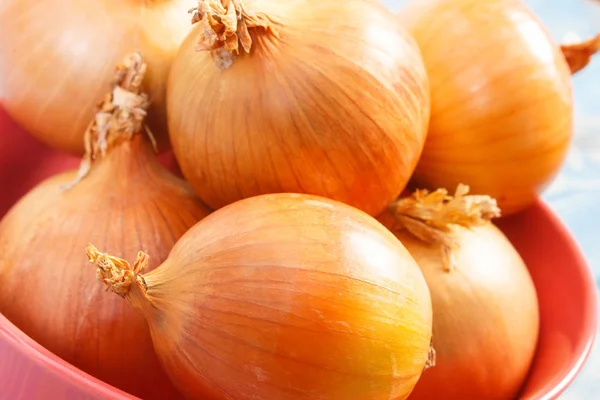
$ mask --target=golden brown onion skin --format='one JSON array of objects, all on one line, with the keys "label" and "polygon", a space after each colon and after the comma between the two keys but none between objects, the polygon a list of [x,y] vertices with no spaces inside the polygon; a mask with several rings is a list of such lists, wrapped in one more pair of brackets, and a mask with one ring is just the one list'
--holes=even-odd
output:
[{"label": "golden brown onion skin", "polygon": [[147,294],[135,285],[128,298],[148,319],[157,353],[174,382],[191,399],[218,400],[289,400],[312,399],[376,400],[405,399],[420,376],[427,358],[431,336],[431,305],[428,290],[418,266],[400,242],[373,218],[349,206],[314,196],[281,194],[260,196],[238,202],[216,212],[199,223],[179,240],[165,263],[145,276]]},{"label": "golden brown onion skin", "polygon": [[73,172],[58,175],[43,182],[18,202],[0,223],[0,312],[36,341],[65,360],[106,382],[145,399],[175,399],[179,396],[162,370],[154,352],[146,321],[120,298],[107,295],[97,280],[83,252],[89,241],[96,241],[112,251],[133,256],[143,248],[157,260],[164,260],[179,237],[196,222],[208,214],[208,210],[195,196],[188,185],[162,168],[145,144],[140,154],[140,136],[131,143],[125,143],[108,153],[107,158],[97,163],[86,178],[66,193],[58,187],[74,178]]},{"label": "golden brown onion skin", "polygon": [[190,29],[188,10],[191,4],[185,0],[96,0],[92,1],[66,0],[43,1],[35,0],[1,0],[0,8],[0,103],[14,119],[33,135],[50,146],[79,155],[83,153],[83,133],[95,113],[95,106],[104,96],[109,83],[113,79],[115,68],[125,54],[140,51],[148,66],[143,90],[150,96],[151,105],[147,122],[154,133],[161,149],[168,147],[168,136],[166,132],[165,93],[168,70],[181,42]]},{"label": "golden brown onion skin", "polygon": [[504,215],[525,209],[552,180],[563,163],[571,140],[573,125],[573,106],[570,70],[560,50],[536,16],[519,0],[413,0],[401,11],[402,26],[408,28],[420,46],[430,80],[431,90],[431,121],[425,148],[415,173],[415,187],[455,187],[460,183],[469,184],[473,193],[487,194],[497,199]]},{"label": "golden brown onion skin", "polygon": [[[520,256],[506,237],[496,226],[489,224],[469,229],[455,227],[454,235],[461,248],[454,251],[455,269],[448,272],[443,262],[440,246],[425,244],[404,230],[395,234],[416,260],[424,275],[431,293],[433,312],[433,345],[437,354],[435,367],[424,372],[409,399],[424,400],[439,399],[458,400],[475,399],[482,400],[515,399],[525,381],[534,357],[539,333],[539,314],[536,290],[528,271]],[[378,219],[391,229],[394,225],[393,218],[388,213]]]},{"label": "golden brown onion skin", "polygon": [[238,57],[230,68],[221,71],[214,65],[209,52],[194,51],[202,28],[198,23],[185,41],[173,63],[168,85],[167,104],[172,145],[184,174],[204,201],[215,209],[240,199],[266,193],[289,192],[315,194],[344,202],[375,216],[402,191],[415,167],[423,146],[429,118],[429,89],[426,75],[418,49],[409,35],[399,28],[394,16],[376,2],[360,0],[340,1],[287,1],[257,0],[244,2],[251,11],[264,12],[281,24],[272,26],[279,35],[279,40],[257,27],[252,30],[253,46],[251,53]]}]

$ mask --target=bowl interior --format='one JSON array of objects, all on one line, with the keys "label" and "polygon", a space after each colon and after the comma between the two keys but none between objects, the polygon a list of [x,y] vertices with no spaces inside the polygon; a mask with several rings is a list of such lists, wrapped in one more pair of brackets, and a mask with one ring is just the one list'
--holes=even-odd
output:
[{"label": "bowl interior", "polygon": [[597,310],[596,287],[586,263],[577,245],[569,232],[547,206],[540,200],[531,208],[519,214],[501,219],[496,223],[505,233],[522,256],[531,273],[538,295],[540,310],[540,335],[537,352],[527,383],[523,389],[521,399],[549,399],[558,397],[573,380],[590,353],[597,329]]},{"label": "bowl interior", "polygon": [[[499,220],[497,224],[507,235],[524,259],[530,270],[537,289],[540,305],[541,329],[537,355],[522,397],[526,399],[539,399],[554,398],[564,390],[579,371],[591,348],[596,333],[596,288],[579,249],[569,233],[549,209],[540,201],[525,212]],[[0,386],[3,398],[20,399],[110,399],[121,400],[134,398],[78,370],[35,343],[0,314]],[[27,135],[0,109],[0,186],[3,192],[0,198],[0,218],[17,199],[44,178],[69,168],[77,168],[79,158],[54,153]],[[163,163],[176,173],[177,167],[168,154]]]}]

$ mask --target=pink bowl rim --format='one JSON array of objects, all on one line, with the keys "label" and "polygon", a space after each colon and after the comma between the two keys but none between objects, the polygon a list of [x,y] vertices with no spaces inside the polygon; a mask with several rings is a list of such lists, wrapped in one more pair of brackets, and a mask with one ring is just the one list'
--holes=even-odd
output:
[{"label": "pink bowl rim", "polygon": [[19,349],[21,353],[29,355],[29,360],[45,367],[45,369],[56,375],[58,375],[64,380],[73,382],[77,387],[98,395],[116,400],[139,400],[138,398],[128,394],[90,375],[61,359],[40,345],[24,333],[11,322],[5,316],[0,313],[0,335],[10,344]]},{"label": "pink bowl rim", "polygon": [[[583,278],[585,302],[590,304],[584,317],[584,337],[581,345],[576,349],[579,356],[576,362],[572,363],[567,374],[556,383],[547,392],[536,398],[541,400],[555,399],[567,389],[582,369],[589,357],[595,341],[598,327],[598,301],[597,288],[588,264],[580,248],[571,232],[550,207],[544,201],[540,199],[531,207],[540,209],[551,224],[556,227],[562,238],[566,251],[571,252]],[[20,348],[22,353],[30,354],[30,359],[40,365],[46,366],[48,370],[71,381],[79,388],[90,391],[97,395],[115,400],[141,400],[136,397],[122,391],[92,376],[64,361],[40,345],[25,334],[0,313],[0,333],[7,341]]]}]

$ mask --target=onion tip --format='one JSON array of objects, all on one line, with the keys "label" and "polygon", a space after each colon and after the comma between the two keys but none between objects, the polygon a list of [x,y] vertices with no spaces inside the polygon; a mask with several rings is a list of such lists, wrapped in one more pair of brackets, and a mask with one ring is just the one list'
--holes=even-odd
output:
[{"label": "onion tip", "polygon": [[241,0],[198,0],[198,6],[188,11],[192,16],[192,24],[200,23],[203,28],[195,51],[211,51],[212,58],[216,66],[221,69],[227,69],[232,65],[236,55],[240,55],[240,45],[245,53],[250,53],[253,41],[249,29],[260,27],[277,36],[272,28],[272,20],[264,13],[254,13],[248,10]]},{"label": "onion tip", "polygon": [[98,106],[98,111],[84,133],[84,148],[85,152],[74,180],[60,186],[62,190],[69,190],[75,186],[88,175],[95,160],[104,157],[111,148],[125,140],[131,140],[134,135],[143,131],[147,134],[155,150],[157,149],[156,140],[144,122],[150,102],[147,95],[142,92],[142,83],[147,67],[139,51],[126,56],[121,64],[117,65],[115,77],[112,84],[112,91],[106,95],[102,102]]},{"label": "onion tip", "polygon": [[455,263],[452,250],[458,248],[458,243],[452,234],[453,225],[458,225],[469,229],[475,226],[480,226],[486,224],[492,219],[500,216],[501,212],[495,199],[486,195],[468,195],[470,187],[459,183],[453,196],[448,194],[447,189],[441,189],[431,192],[425,189],[417,190],[410,196],[398,200],[389,205],[388,211],[395,219],[394,229],[406,230],[417,238],[427,243],[441,245],[443,259],[448,272],[454,269]]},{"label": "onion tip", "polygon": [[591,60],[591,57],[600,50],[600,33],[594,37],[585,41],[576,43],[566,43],[560,46],[571,72],[571,74],[574,74],[585,68]]},{"label": "onion tip", "polygon": [[139,251],[135,262],[133,266],[126,260],[100,252],[91,242],[86,248],[86,254],[90,263],[96,267],[96,277],[107,285],[107,290],[115,293],[124,298],[128,295],[133,284],[137,283],[145,290],[147,287],[144,279],[140,272],[146,268],[149,264],[149,255],[143,251]]}]

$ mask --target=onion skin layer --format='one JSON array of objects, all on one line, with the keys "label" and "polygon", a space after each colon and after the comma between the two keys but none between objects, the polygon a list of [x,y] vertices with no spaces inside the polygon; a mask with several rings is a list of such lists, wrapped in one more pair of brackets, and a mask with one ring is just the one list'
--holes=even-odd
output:
[{"label": "onion skin layer", "polygon": [[195,48],[203,28],[198,22],[183,44],[173,63],[169,79],[167,98],[168,119],[172,145],[185,177],[209,206],[216,209],[241,199],[262,194],[285,192],[314,194],[344,202],[376,216],[403,190],[412,174],[422,150],[429,120],[429,86],[418,48],[411,37],[398,26],[395,16],[376,2],[361,0],[331,1],[292,1],[256,0],[244,2],[249,10],[264,13],[276,21],[272,26],[278,37],[260,28],[251,29],[252,49],[236,58],[228,69],[219,70],[213,62],[209,51],[197,52]]},{"label": "onion skin layer", "polygon": [[418,267],[400,242],[373,218],[349,206],[314,196],[280,194],[255,197],[237,202],[210,215],[185,234],[177,243],[165,263],[144,276],[148,291],[135,284],[126,298],[147,317],[157,353],[174,383],[191,399],[218,400],[232,399],[241,400],[314,400],[318,399],[371,400],[406,399],[420,375],[427,359],[431,336],[431,304],[427,286]]},{"label": "onion skin layer", "polygon": [[400,19],[419,44],[430,80],[431,92],[431,120],[425,148],[414,176],[414,186],[435,189],[439,187],[455,187],[460,183],[468,184],[474,193],[486,194],[496,198],[504,215],[518,212],[533,203],[537,196],[553,179],[562,165],[571,141],[573,125],[573,107],[571,73],[562,53],[536,16],[520,0],[413,0],[401,11]]},{"label": "onion skin layer", "polygon": [[124,55],[139,50],[149,66],[143,90],[152,98],[147,122],[156,137],[160,150],[169,147],[166,125],[165,95],[168,70],[181,42],[190,29],[188,12],[190,1],[180,0],[146,1],[136,0],[96,0],[92,1],[70,0],[41,1],[37,0],[1,0],[0,5],[0,97],[0,103],[15,120],[34,136],[52,147],[78,155],[83,153],[83,134],[94,115],[96,105],[103,97],[114,75],[114,67]]},{"label": "onion skin layer", "polygon": [[[436,351],[436,365],[424,372],[410,397],[416,400],[446,399],[453,400],[478,399],[515,399],[526,379],[535,354],[539,331],[539,313],[536,290],[526,266],[517,252],[501,231],[491,223],[470,229],[455,227],[453,233],[461,248],[453,250],[456,268],[448,272],[444,265],[440,246],[426,244],[405,231],[395,231],[396,235],[416,260],[424,275],[431,293],[433,312],[433,346]],[[389,228],[393,228],[395,219],[387,212],[378,219]]]},{"label": "onion skin layer", "polygon": [[142,247],[158,261],[165,259],[177,239],[190,227],[209,212],[195,196],[188,185],[165,170],[158,164],[148,144],[142,144],[143,137],[137,135],[132,142],[126,142],[109,151],[105,159],[97,160],[89,175],[68,192],[60,191],[59,186],[72,180],[75,172],[61,174],[44,181],[19,201],[0,223],[0,311],[18,327],[43,346],[68,362],[114,386],[145,399],[176,399],[181,398],[164,373],[155,354],[147,325],[142,317],[116,296],[108,296],[96,280],[95,275],[82,252],[90,240],[96,241],[112,251],[134,255]]}]

